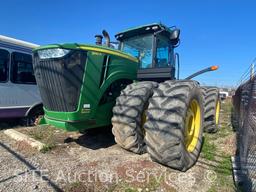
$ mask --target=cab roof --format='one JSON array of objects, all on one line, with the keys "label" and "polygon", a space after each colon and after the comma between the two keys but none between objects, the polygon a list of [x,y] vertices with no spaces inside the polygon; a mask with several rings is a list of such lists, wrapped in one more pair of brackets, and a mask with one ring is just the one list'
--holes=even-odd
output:
[{"label": "cab roof", "polygon": [[126,39],[134,36],[146,34],[152,34],[158,31],[161,31],[161,29],[164,36],[170,37],[172,30],[168,27],[160,23],[151,23],[153,24],[149,24],[136,27],[132,28],[130,28],[121,32],[117,33],[115,36],[117,40],[122,41],[124,39]]}]

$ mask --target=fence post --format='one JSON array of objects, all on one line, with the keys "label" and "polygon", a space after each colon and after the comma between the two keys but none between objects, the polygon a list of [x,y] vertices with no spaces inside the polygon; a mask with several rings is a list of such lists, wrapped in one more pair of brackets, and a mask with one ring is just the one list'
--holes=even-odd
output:
[{"label": "fence post", "polygon": [[252,81],[254,78],[254,72],[255,74],[254,67],[255,67],[254,63],[252,63],[250,73],[250,80]]}]

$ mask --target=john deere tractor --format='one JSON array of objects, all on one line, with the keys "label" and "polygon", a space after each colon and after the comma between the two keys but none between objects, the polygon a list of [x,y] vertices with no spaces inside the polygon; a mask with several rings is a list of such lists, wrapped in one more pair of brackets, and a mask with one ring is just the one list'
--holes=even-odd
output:
[{"label": "john deere tractor", "polygon": [[[202,136],[203,128],[209,132],[215,132],[218,128],[220,104],[218,89],[214,87],[201,87],[199,83],[190,79],[204,72],[218,69],[214,66],[200,71],[183,80],[179,80],[179,69],[178,54],[174,53],[174,48],[178,46],[180,30],[176,28],[171,28],[159,23],[154,23],[147,25],[132,28],[116,34],[117,44],[111,43],[107,32],[103,30],[103,35],[96,35],[96,45],[78,44],[56,44],[40,47],[34,50],[34,67],[35,75],[44,106],[45,116],[41,119],[40,124],[49,124],[70,131],[82,131],[93,128],[112,125],[116,143],[125,149],[139,154],[148,152],[153,160],[170,167],[180,170],[185,171],[195,163],[199,155],[202,143]],[[106,40],[102,43],[103,36]],[[113,48],[118,46],[118,49]]]}]

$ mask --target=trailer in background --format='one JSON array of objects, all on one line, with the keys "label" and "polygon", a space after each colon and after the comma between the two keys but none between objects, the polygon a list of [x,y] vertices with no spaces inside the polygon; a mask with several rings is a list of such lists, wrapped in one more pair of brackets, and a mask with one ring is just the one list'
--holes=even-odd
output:
[{"label": "trailer in background", "polygon": [[7,119],[17,118],[21,118],[26,120],[27,125],[33,124],[37,116],[43,114],[43,108],[41,98],[37,87],[32,64],[32,49],[38,47],[38,45],[23,41],[0,35],[0,120]]}]

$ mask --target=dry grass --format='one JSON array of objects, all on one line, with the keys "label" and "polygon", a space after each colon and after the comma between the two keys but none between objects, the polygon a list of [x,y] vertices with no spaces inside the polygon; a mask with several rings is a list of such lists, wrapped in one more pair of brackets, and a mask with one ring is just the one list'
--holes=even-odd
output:
[{"label": "dry grass", "polygon": [[222,104],[221,109],[220,120],[220,124],[219,131],[214,134],[210,134],[204,133],[205,141],[202,149],[202,153],[201,157],[206,158],[210,164],[215,165],[208,168],[214,171],[217,175],[217,180],[213,183],[208,191],[210,192],[221,191],[235,191],[235,188],[232,175],[232,171],[231,156],[234,155],[236,147],[235,134],[232,129],[230,121],[232,105],[230,100],[226,99]]}]

